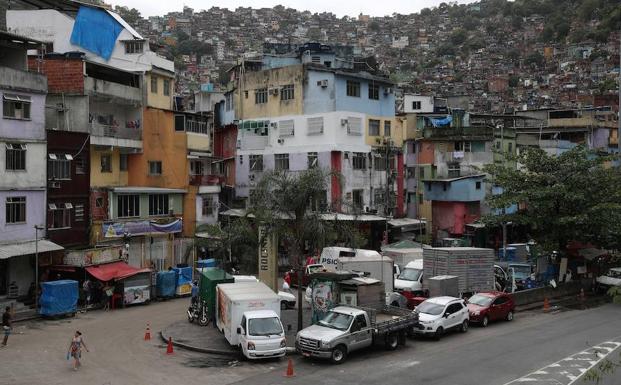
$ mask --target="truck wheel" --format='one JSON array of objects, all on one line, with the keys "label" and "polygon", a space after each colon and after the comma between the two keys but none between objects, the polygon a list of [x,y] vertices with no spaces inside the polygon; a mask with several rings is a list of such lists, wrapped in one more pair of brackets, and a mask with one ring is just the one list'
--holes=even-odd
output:
[{"label": "truck wheel", "polygon": [[385,337],[385,349],[388,350],[394,350],[397,348],[399,340],[398,337],[399,336],[395,333],[387,333]]},{"label": "truck wheel", "polygon": [[481,326],[483,327],[487,327],[488,325],[489,320],[487,316],[484,316],[481,322]]},{"label": "truck wheel", "polygon": [[417,335],[416,334],[414,330],[415,327],[414,326],[407,328],[407,335],[409,338],[413,338]]},{"label": "truck wheel", "polygon": [[346,349],[342,346],[336,346],[332,351],[331,357],[330,358],[332,363],[335,364],[341,364],[345,361],[347,357],[347,353]]},{"label": "truck wheel", "polygon": [[434,334],[434,339],[438,341],[441,339],[444,333],[444,331],[443,327],[439,326]]},{"label": "truck wheel", "polygon": [[464,320],[461,326],[460,330],[463,334],[464,333],[468,331],[469,324],[468,320]]}]

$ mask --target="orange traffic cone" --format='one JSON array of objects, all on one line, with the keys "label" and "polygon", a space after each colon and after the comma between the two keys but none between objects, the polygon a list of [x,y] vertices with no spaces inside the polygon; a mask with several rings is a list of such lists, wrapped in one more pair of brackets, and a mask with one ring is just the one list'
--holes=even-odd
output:
[{"label": "orange traffic cone", "polygon": [[288,363],[287,371],[286,372],[285,377],[292,378],[290,377],[295,377],[293,365],[293,362],[291,358],[289,358]]},{"label": "orange traffic cone", "polygon": [[144,340],[147,341],[149,341],[151,338],[150,328],[150,324],[148,322],[147,324],[146,331],[144,336]]},{"label": "orange traffic cone", "polygon": [[168,355],[172,355],[174,353],[173,348],[172,337],[169,337],[167,348],[166,354]]},{"label": "orange traffic cone", "polygon": [[550,310],[550,306],[548,298],[546,297],[544,300],[543,308],[544,312],[546,312]]}]

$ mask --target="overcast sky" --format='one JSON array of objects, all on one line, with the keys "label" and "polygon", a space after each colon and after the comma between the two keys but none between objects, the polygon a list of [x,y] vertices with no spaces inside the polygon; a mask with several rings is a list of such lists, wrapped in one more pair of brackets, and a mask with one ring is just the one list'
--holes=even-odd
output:
[{"label": "overcast sky", "polygon": [[[121,5],[138,9],[143,16],[163,15],[172,11],[181,11],[185,4],[197,11],[208,9],[213,6],[224,8],[234,9],[240,6],[258,8],[275,6],[279,4],[299,10],[308,10],[312,12],[331,12],[340,17],[345,15],[356,16],[361,13],[377,16],[391,15],[393,13],[407,14],[417,12],[423,8],[436,6],[444,1],[448,4],[449,0],[342,0],[249,0],[242,1],[236,0],[156,0],[108,0],[114,5]],[[470,3],[474,0],[458,0],[458,3]]]}]

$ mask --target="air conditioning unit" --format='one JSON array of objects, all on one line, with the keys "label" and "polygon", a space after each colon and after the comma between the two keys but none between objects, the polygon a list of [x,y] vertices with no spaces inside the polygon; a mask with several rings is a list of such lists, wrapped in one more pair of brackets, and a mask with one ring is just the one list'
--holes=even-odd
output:
[{"label": "air conditioning unit", "polygon": [[270,122],[269,126],[271,127],[269,128],[278,128],[278,123],[276,122]]},{"label": "air conditioning unit", "polygon": [[344,118],[340,120],[341,126],[347,126],[349,122],[347,121],[349,120]]},{"label": "air conditioning unit", "polygon": [[60,182],[57,181],[53,181],[49,183],[49,187],[52,188],[53,188],[57,189],[61,187],[61,186]]},{"label": "air conditioning unit", "polygon": [[277,88],[273,88],[269,89],[269,94],[275,96],[277,96],[279,92],[279,89]]},{"label": "air conditioning unit", "polygon": [[317,86],[319,86],[323,88],[326,88],[328,85],[328,80],[326,79],[322,80],[317,81]]},{"label": "air conditioning unit", "polygon": [[284,139],[282,138],[280,138],[276,141],[280,144],[284,144]]},{"label": "air conditioning unit", "polygon": [[385,87],[387,88],[384,88],[384,94],[392,94],[393,92],[393,88],[389,87]]}]

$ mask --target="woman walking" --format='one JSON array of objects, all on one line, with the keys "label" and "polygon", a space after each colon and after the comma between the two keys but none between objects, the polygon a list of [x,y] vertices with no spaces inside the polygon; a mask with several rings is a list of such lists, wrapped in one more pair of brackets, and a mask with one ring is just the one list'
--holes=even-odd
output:
[{"label": "woman walking", "polygon": [[80,361],[82,345],[88,353],[90,351],[85,344],[80,331],[76,331],[72,340],[69,347],[68,356],[70,355],[74,360],[74,365],[73,367],[76,372],[81,365]]}]

